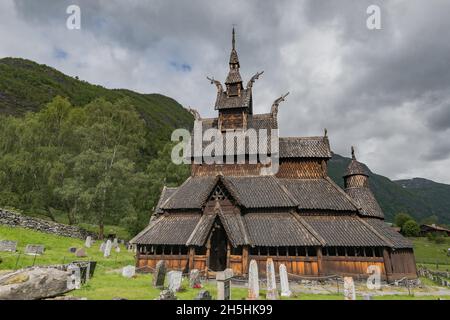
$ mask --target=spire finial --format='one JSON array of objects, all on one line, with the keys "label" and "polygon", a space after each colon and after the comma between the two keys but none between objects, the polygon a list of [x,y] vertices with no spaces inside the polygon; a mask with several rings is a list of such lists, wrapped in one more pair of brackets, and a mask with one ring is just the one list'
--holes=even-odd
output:
[{"label": "spire finial", "polygon": [[235,26],[233,23],[232,36],[232,49],[235,50]]},{"label": "spire finial", "polygon": [[351,146],[352,159],[355,160],[356,160],[355,153],[355,151],[354,146]]}]

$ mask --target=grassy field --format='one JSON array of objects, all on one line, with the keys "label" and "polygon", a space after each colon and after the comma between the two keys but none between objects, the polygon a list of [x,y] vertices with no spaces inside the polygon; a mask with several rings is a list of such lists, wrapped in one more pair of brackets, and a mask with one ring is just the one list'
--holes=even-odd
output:
[{"label": "grassy field", "polygon": [[414,251],[416,259],[416,263],[420,265],[424,265],[429,268],[434,269],[439,269],[443,270],[450,269],[450,257],[447,256],[447,249],[450,248],[450,238],[446,238],[444,243],[440,244],[437,244],[428,240],[429,239],[425,238],[414,238],[412,239],[414,246]]},{"label": "grassy field", "polygon": [[[105,259],[99,250],[100,240],[91,247],[86,249],[88,257],[80,260],[97,260],[97,267],[93,278],[79,290],[73,291],[68,295],[100,300],[110,300],[118,297],[128,299],[150,300],[158,297],[160,291],[152,287],[152,276],[148,274],[139,274],[134,278],[128,279],[121,276],[121,268],[127,265],[134,265],[133,253],[128,252],[122,245],[120,253],[112,252],[111,257]],[[83,247],[84,241],[76,239],[46,234],[21,228],[13,228],[0,226],[0,240],[5,239],[18,241],[18,253],[0,253],[0,272],[34,265],[62,264],[79,259],[67,250],[71,247]],[[300,293],[290,299],[305,300],[342,300],[344,295],[335,293],[325,294]],[[373,296],[373,299],[393,300],[418,299],[437,299],[437,296],[410,296],[402,292],[398,295]],[[44,255],[35,257],[24,255],[25,244],[44,244],[46,249]],[[418,260],[425,257],[434,257],[425,248],[433,248],[427,240],[415,239]],[[185,278],[182,285],[183,290],[177,294],[177,298],[189,300],[194,298],[198,293],[200,289],[190,289]],[[247,288],[234,286],[232,290],[232,298],[236,300],[246,299]],[[216,294],[216,286],[214,282],[204,283],[204,289],[208,290],[214,298]],[[427,279],[422,279],[424,284],[430,286],[435,285]],[[265,291],[261,290],[261,300],[265,295]],[[439,249],[431,251],[440,253]],[[357,299],[363,299],[358,294]],[[450,296],[445,298],[450,300]]]}]

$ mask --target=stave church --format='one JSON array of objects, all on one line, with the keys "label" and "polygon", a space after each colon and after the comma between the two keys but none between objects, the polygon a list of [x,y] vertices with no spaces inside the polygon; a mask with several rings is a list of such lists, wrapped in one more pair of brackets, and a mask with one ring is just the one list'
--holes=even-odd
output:
[{"label": "stave church", "polygon": [[[264,274],[266,259],[272,258],[277,269],[279,264],[285,264],[290,275],[316,278],[337,275],[365,278],[369,276],[368,266],[378,266],[383,280],[392,281],[406,277],[410,279],[418,278],[412,244],[405,238],[384,222],[384,215],[370,188],[369,176],[366,167],[357,160],[352,147],[352,160],[345,173],[343,189],[331,180],[327,171],[327,163],[332,156],[327,132],[322,136],[306,137],[280,137],[278,141],[278,170],[272,175],[263,170],[266,164],[249,162],[252,148],[244,148],[244,163],[204,163],[193,155],[191,159],[191,176],[177,188],[164,187],[148,226],[131,241],[136,247],[136,266],[142,269],[152,270],[160,260],[165,260],[169,269],[185,271],[199,269],[208,276],[214,276],[215,272],[231,268],[236,276],[247,276],[250,261],[255,260],[258,264],[260,272]],[[218,80],[210,79],[217,87],[217,97],[214,107],[218,114],[215,118],[202,119],[198,113],[194,113],[196,120],[202,122],[202,130],[214,128],[224,132],[244,132],[250,129],[278,130],[278,106],[285,96],[276,100],[267,114],[253,114],[253,85],[262,73],[257,73],[245,86],[240,74],[240,65],[235,42],[235,32],[233,28],[229,70],[224,87]]]}]

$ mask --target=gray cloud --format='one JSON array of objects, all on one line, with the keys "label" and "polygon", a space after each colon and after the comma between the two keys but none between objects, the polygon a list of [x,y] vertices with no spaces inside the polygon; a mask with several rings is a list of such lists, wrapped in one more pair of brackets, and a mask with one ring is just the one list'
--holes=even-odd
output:
[{"label": "gray cloud", "polygon": [[[255,84],[254,99],[256,112],[267,112],[273,100],[286,91],[292,92],[279,112],[281,135],[321,135],[324,127],[328,128],[333,151],[348,156],[350,144],[356,145],[359,158],[374,171],[396,179],[418,176],[450,183],[450,148],[448,136],[450,128],[450,20],[446,17],[450,9],[450,3],[444,0],[352,1],[315,0],[291,1],[211,1],[201,0],[185,1],[163,0],[156,1],[82,0],[59,1],[5,0],[0,3],[0,36],[4,44],[0,49],[0,56],[20,56],[51,65],[69,74],[109,87],[124,87],[143,92],[160,92],[173,97],[184,105],[198,108],[203,116],[214,116],[215,89],[204,79],[207,74],[222,80],[226,77],[231,24],[237,24],[239,53],[243,78],[248,79],[255,71],[265,70],[264,76]],[[70,31],[65,28],[65,9],[70,4],[79,4],[82,10],[82,31]],[[382,30],[371,31],[366,28],[366,7],[378,3],[382,12]]]}]

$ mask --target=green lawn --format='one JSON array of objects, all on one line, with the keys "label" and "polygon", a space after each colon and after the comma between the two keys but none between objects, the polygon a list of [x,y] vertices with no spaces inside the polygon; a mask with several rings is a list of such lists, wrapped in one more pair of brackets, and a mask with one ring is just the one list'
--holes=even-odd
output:
[{"label": "green lawn", "polygon": [[[149,300],[158,297],[160,291],[152,287],[152,276],[148,274],[139,274],[134,278],[128,279],[121,276],[121,268],[134,263],[133,253],[127,252],[122,245],[120,253],[112,252],[111,257],[105,259],[99,249],[100,241],[96,241],[92,248],[86,249],[88,256],[82,260],[97,260],[97,267],[93,278],[79,290],[70,292],[69,295],[84,297],[89,299],[108,300],[117,297],[129,299]],[[36,257],[35,265],[43,265],[67,263],[74,260],[80,260],[67,250],[72,246],[80,248],[85,244],[83,240],[57,236],[21,228],[13,228],[0,226],[0,240],[4,239],[18,241],[18,254],[0,252],[0,270],[13,270],[16,266],[20,268],[32,265],[34,257],[23,254],[25,246],[29,244],[44,244],[46,249],[44,255]],[[415,246],[418,257],[428,256],[433,257],[441,252],[442,247],[436,249],[425,239],[414,239]],[[290,299],[307,300],[343,300],[343,294],[300,294]],[[417,299],[437,299],[437,296],[411,296],[404,293],[400,295],[373,296],[373,299],[394,300]],[[187,279],[183,281],[183,290],[176,295],[180,299],[193,299],[198,293],[200,289],[188,289]],[[247,296],[247,288],[233,286],[231,295],[233,299],[240,300]],[[204,284],[204,289],[209,290],[213,297],[217,296],[214,282]],[[435,284],[429,283],[424,278],[423,283],[430,286]],[[266,292],[260,290],[262,300]],[[361,295],[356,298],[362,299]],[[450,297],[440,297],[449,299]]]},{"label": "green lawn", "polygon": [[447,249],[450,248],[450,238],[447,238],[445,243],[441,244],[437,244],[434,242],[428,240],[428,239],[424,237],[422,238],[412,238],[414,246],[414,252],[416,259],[416,263],[425,265],[429,268],[436,269],[437,267],[442,270],[450,269],[450,257],[447,256]]}]

